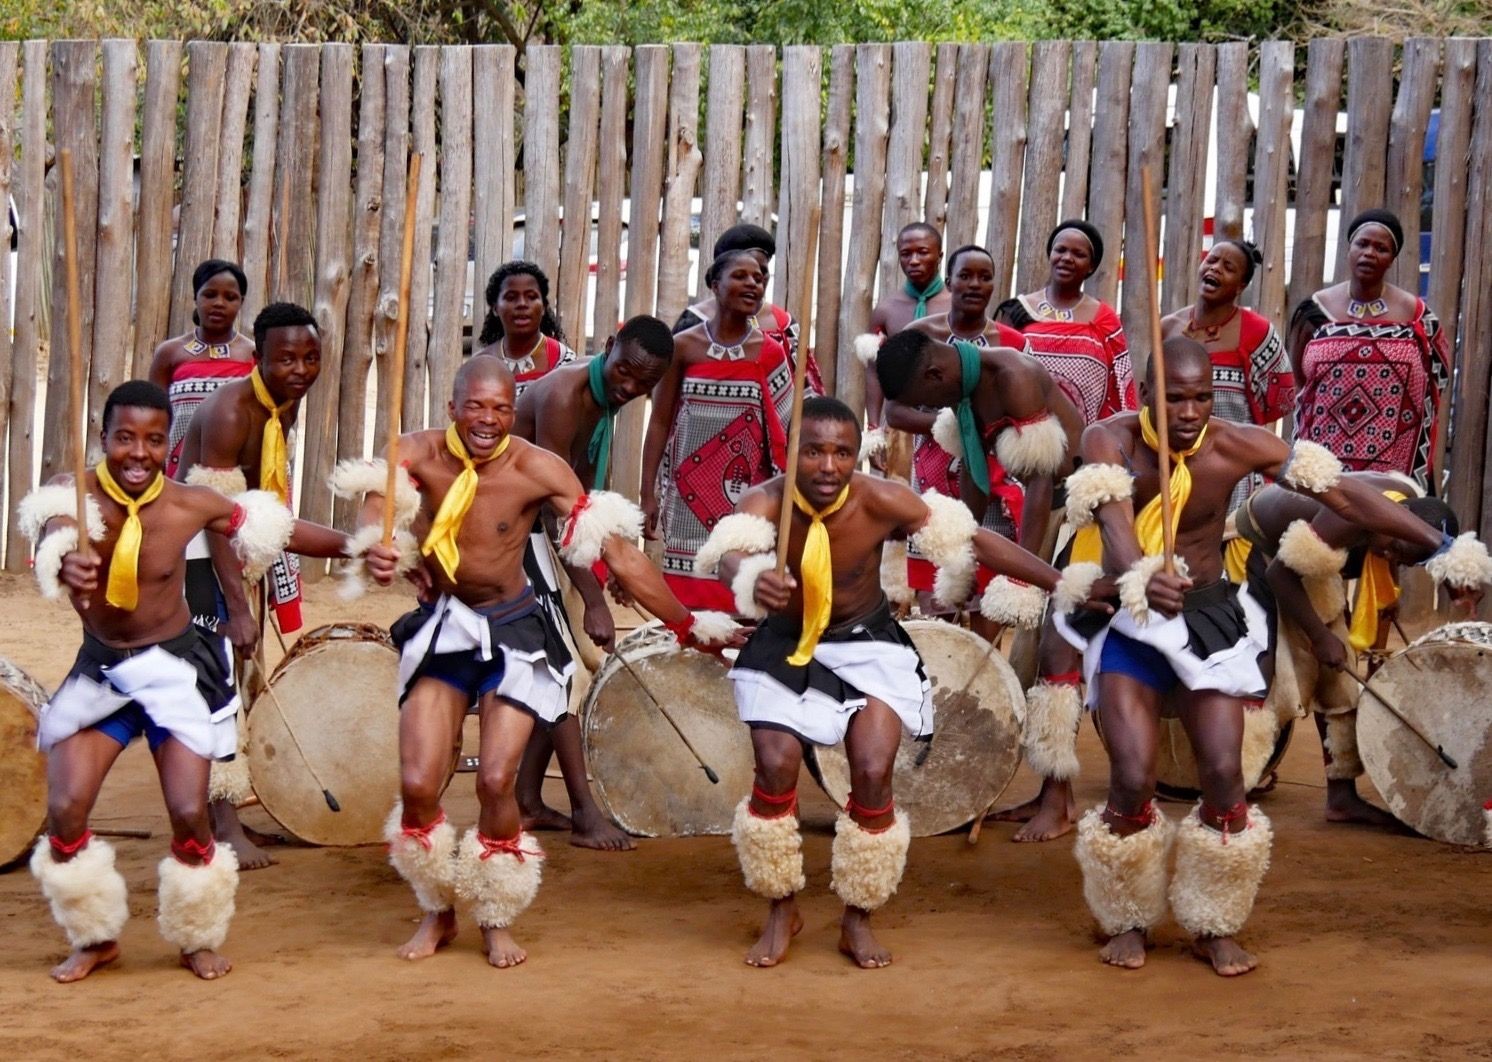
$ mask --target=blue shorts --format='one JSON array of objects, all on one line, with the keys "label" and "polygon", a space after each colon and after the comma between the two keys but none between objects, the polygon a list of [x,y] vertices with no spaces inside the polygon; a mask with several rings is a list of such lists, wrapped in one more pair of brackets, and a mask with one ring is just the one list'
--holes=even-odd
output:
[{"label": "blue shorts", "polygon": [[154,752],[167,739],[172,736],[171,732],[155,724],[143,708],[136,703],[131,702],[92,727],[126,748],[136,737],[145,736],[150,750]]},{"label": "blue shorts", "polygon": [[501,652],[495,652],[491,660],[482,661],[478,650],[467,650],[428,656],[421,677],[436,679],[464,693],[470,703],[475,703],[483,696],[500,687],[505,675],[505,655]]},{"label": "blue shorts", "polygon": [[1163,694],[1169,693],[1177,684],[1178,676],[1162,652],[1149,645],[1110,629],[1104,641],[1097,671],[1098,675],[1119,674],[1129,676]]}]

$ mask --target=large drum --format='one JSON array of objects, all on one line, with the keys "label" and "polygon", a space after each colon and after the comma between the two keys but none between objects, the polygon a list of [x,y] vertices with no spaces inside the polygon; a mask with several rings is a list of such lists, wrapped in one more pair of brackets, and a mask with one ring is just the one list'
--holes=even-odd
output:
[{"label": "large drum", "polygon": [[47,810],[46,758],[37,748],[37,729],[39,714],[47,699],[45,692],[18,667],[0,657],[0,870],[18,862],[29,854],[32,844],[45,826]]},{"label": "large drum", "polygon": [[[1360,698],[1357,721],[1359,752],[1367,772],[1392,814],[1418,832],[1443,842],[1466,845],[1483,845],[1484,804],[1492,795],[1492,703],[1487,692],[1492,679],[1492,623],[1466,622],[1446,625],[1424,635],[1388,660],[1373,676]],[[1400,713],[1430,742],[1438,745],[1459,764],[1452,770],[1409,727],[1384,706],[1384,700]]]},{"label": "large drum", "polygon": [[[646,837],[721,835],[730,833],[735,807],[750,790],[754,779],[754,759],[749,729],[740,722],[725,666],[715,657],[680,649],[672,632],[651,624],[634,631],[618,643],[618,654],[625,654],[636,677],[613,654],[596,673],[582,716],[583,747],[598,800],[610,816],[627,832]],[[648,695],[664,706],[720,780],[714,785]]]},{"label": "large drum", "polygon": [[[934,735],[921,765],[916,762],[925,745],[904,734],[895,762],[893,786],[896,805],[906,814],[913,836],[931,836],[964,826],[985,812],[998,798],[1015,775],[1020,759],[1020,738],[1026,703],[1017,676],[1002,655],[976,634],[947,622],[917,619],[903,624],[916,646],[934,688]],[[843,745],[810,748],[809,769],[832,799],[842,808],[850,795],[850,768]]]},{"label": "large drum", "polygon": [[[248,721],[248,753],[254,788],[265,810],[296,837],[313,844],[339,846],[373,843],[382,839],[384,823],[399,795],[398,714],[398,655],[385,631],[371,624],[341,624],[319,627],[302,635],[269,677],[267,688],[255,699]],[[332,812],[322,793],[323,787],[333,795],[341,810]]]}]

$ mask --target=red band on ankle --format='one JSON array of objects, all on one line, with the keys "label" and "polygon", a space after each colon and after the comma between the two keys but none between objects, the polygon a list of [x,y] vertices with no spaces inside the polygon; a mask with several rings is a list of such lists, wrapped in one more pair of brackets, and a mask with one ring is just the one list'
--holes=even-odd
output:
[{"label": "red band on ankle", "polygon": [[895,808],[894,799],[882,808],[876,809],[867,808],[856,801],[852,794],[846,804],[846,813],[857,814],[862,818],[871,819],[878,818],[891,813]]},{"label": "red band on ankle", "polygon": [[173,838],[170,845],[170,850],[179,862],[188,863],[187,856],[196,856],[202,866],[211,863],[215,850],[215,841],[210,838],[205,844],[199,842],[194,838],[188,838],[184,841],[179,841]]},{"label": "red band on ankle", "polygon": [[499,853],[513,856],[520,863],[525,862],[525,857],[543,858],[543,852],[521,849],[520,844],[523,835],[521,831],[510,838],[502,840],[494,840],[477,831],[475,836],[483,851],[479,858],[484,861]]},{"label": "red band on ankle", "polygon": [[[1203,802],[1201,806],[1201,817],[1214,819],[1222,835],[1222,844],[1227,845],[1229,832],[1241,832],[1249,827],[1247,802],[1241,801],[1224,811],[1220,811]],[[1234,824],[1241,821],[1241,825],[1237,830],[1233,830]]]},{"label": "red band on ankle", "polygon": [[1148,827],[1155,821],[1156,813],[1153,801],[1147,801],[1136,815],[1125,814],[1113,808],[1111,804],[1106,804],[1105,813],[1113,818],[1128,822],[1139,824],[1143,827]]},{"label": "red band on ankle", "polygon": [[1058,674],[1043,676],[1041,678],[1042,683],[1052,686],[1078,686],[1082,680],[1082,671],[1075,670]]},{"label": "red band on ankle", "polygon": [[63,842],[55,835],[49,834],[48,840],[51,847],[56,853],[68,856],[72,856],[88,843],[93,837],[91,830],[85,828],[82,834],[74,842]]},{"label": "red band on ankle", "polygon": [[401,826],[401,836],[411,839],[418,843],[428,852],[431,848],[430,834],[440,825],[446,822],[446,814],[442,808],[435,819],[425,825],[412,827],[406,826]]}]

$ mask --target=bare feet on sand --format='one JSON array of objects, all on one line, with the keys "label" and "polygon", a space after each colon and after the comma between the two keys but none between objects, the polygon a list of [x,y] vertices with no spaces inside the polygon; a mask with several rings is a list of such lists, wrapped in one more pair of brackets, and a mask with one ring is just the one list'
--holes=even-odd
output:
[{"label": "bare feet on sand", "polygon": [[842,919],[839,949],[863,969],[876,969],[889,966],[893,960],[890,951],[879,944],[871,932],[869,912],[847,906]]},{"label": "bare feet on sand", "polygon": [[1018,805],[992,811],[986,817],[986,821],[1018,822],[1023,823],[1027,822],[1035,816],[1041,807],[1041,795],[1039,794],[1030,800]]},{"label": "bare feet on sand", "polygon": [[535,809],[520,808],[521,823],[522,829],[529,832],[552,831],[568,831],[576,828],[570,817],[542,803]]},{"label": "bare feet on sand", "polygon": [[573,846],[604,851],[631,851],[636,847],[632,838],[604,816],[595,804],[585,809],[576,811],[572,816],[573,828],[570,842]]},{"label": "bare feet on sand", "polygon": [[117,941],[108,941],[76,950],[65,960],[51,970],[52,979],[60,983],[70,983],[83,979],[96,969],[114,961],[121,954]]},{"label": "bare feet on sand", "polygon": [[1325,813],[1326,821],[1332,823],[1351,823],[1368,825],[1406,833],[1407,828],[1389,813],[1369,803],[1357,793],[1355,782],[1349,779],[1340,781],[1329,780]]},{"label": "bare feet on sand", "polygon": [[508,968],[522,964],[527,958],[526,951],[518,946],[506,928],[484,927],[482,930],[484,938],[484,952],[490,965],[499,968]]},{"label": "bare feet on sand", "polygon": [[457,934],[457,926],[454,908],[436,913],[427,913],[412,937],[396,951],[397,957],[408,960],[425,959],[451,942]]},{"label": "bare feet on sand", "polygon": [[794,896],[772,902],[767,921],[758,940],[745,957],[746,964],[756,967],[771,967],[780,963],[785,956],[792,938],[802,930],[804,924]]},{"label": "bare feet on sand", "polygon": [[1258,959],[1242,948],[1233,937],[1218,937],[1216,938],[1200,938],[1194,944],[1194,950],[1198,957],[1211,964],[1215,972],[1224,977],[1238,976],[1253,970],[1258,964]]},{"label": "bare feet on sand", "polygon": [[263,834],[247,828],[241,823],[236,810],[229,801],[214,801],[211,810],[215,841],[230,845],[234,850],[241,871],[265,868],[277,862],[269,853],[263,850],[264,846],[271,846],[285,843],[284,838],[274,835]]},{"label": "bare feet on sand", "polygon": [[1070,781],[1043,780],[1043,787],[1037,801],[1039,810],[1011,837],[1014,842],[1043,842],[1056,839],[1072,831],[1076,822],[1076,805]]},{"label": "bare feet on sand", "polygon": [[1113,937],[1101,948],[1099,955],[1102,962],[1125,969],[1139,969],[1145,964],[1147,943],[1145,930],[1137,929],[1124,932]]},{"label": "bare feet on sand", "polygon": [[231,970],[233,965],[228,959],[211,950],[205,949],[190,953],[183,952],[180,956],[180,964],[202,979],[211,980],[227,975]]}]

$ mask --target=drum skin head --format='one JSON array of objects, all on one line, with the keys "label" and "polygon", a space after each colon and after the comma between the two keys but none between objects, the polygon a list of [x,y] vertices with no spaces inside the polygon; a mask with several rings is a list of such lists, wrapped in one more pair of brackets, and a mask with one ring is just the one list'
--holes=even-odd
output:
[{"label": "drum skin head", "polygon": [[38,714],[47,697],[42,689],[19,669],[0,659],[0,869],[29,856],[32,844],[45,826],[47,807],[46,758],[36,747]]},{"label": "drum skin head", "polygon": [[[376,640],[356,628],[321,628],[302,637],[270,678],[270,689],[255,699],[248,721],[248,750],[254,789],[267,813],[298,838],[316,845],[345,846],[381,842],[384,824],[399,794],[398,711],[398,656],[385,637]],[[332,813],[306,764],[306,758],[339,803],[341,811]],[[299,749],[286,728],[285,717],[289,717]]]},{"label": "drum skin head", "polygon": [[[1454,623],[1430,632],[1387,661],[1374,676],[1358,703],[1358,749],[1368,774],[1390,811],[1401,821],[1426,836],[1448,843],[1475,846],[1483,844],[1483,805],[1492,795],[1492,702],[1488,698],[1488,677],[1492,672],[1492,623]],[[1434,743],[1439,744],[1459,765],[1452,770],[1374,697],[1379,693]]]},{"label": "drum skin head", "polygon": [[[934,689],[934,734],[926,759],[919,767],[915,761],[924,744],[903,733],[894,768],[893,789],[897,807],[907,816],[913,836],[931,836],[962,827],[987,810],[1005,790],[1019,766],[1021,730],[1025,709],[1024,695],[1014,671],[998,650],[988,653],[988,643],[974,633],[940,620],[914,620],[903,624],[916,645]],[[842,808],[850,795],[850,773],[843,744],[831,747],[812,747],[809,757],[810,770],[830,797]]]}]

